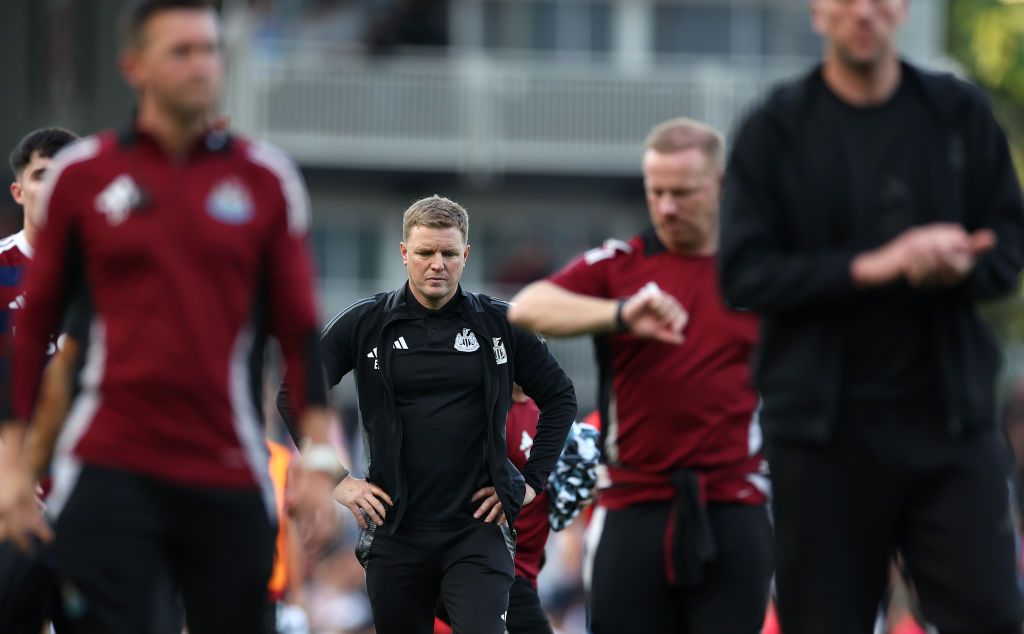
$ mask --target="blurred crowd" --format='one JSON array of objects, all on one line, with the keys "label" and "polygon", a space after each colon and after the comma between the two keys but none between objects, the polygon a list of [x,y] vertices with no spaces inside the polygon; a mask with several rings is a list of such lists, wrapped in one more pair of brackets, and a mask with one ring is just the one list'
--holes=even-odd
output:
[{"label": "blurred crowd", "polygon": [[247,33],[252,38],[250,45],[259,53],[271,55],[284,43],[300,47],[305,43],[315,43],[319,49],[327,48],[336,52],[363,52],[381,55],[399,47],[444,47],[449,43],[447,0],[245,0],[229,9],[225,17],[229,33]]}]

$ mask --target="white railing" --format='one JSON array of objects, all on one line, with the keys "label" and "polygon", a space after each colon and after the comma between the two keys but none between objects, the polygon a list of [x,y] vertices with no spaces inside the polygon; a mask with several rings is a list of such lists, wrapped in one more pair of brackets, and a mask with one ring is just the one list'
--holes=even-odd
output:
[{"label": "white railing", "polygon": [[738,115],[773,81],[807,67],[807,63],[742,64],[694,59],[664,67],[628,71],[607,63],[524,59],[500,59],[478,55],[460,55],[376,58],[312,49],[308,45],[271,56],[255,54],[234,56],[228,103],[233,126],[282,146],[306,166],[442,171],[484,174],[515,172],[566,174],[634,174],[641,141],[651,126],[672,116],[689,116],[730,131]]}]

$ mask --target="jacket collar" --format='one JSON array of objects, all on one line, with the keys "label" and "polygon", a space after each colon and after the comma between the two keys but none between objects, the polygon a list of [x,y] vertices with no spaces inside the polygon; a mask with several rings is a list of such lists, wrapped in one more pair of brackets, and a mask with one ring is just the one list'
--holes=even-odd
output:
[{"label": "jacket collar", "polygon": [[[211,153],[225,153],[229,151],[233,143],[233,136],[225,130],[210,128],[198,139],[189,154],[191,156],[204,152]],[[137,123],[133,120],[131,123],[118,130],[117,136],[119,145],[123,148],[130,148],[143,143],[159,148],[158,142],[147,132],[138,128]]]},{"label": "jacket collar", "polygon": [[[948,73],[937,73],[923,70],[905,60],[901,60],[902,79],[917,90],[925,98],[925,102],[947,123],[952,122],[964,104],[963,91],[950,89],[954,84],[950,82]],[[787,115],[788,122],[798,127],[804,119],[804,114],[812,99],[819,89],[826,89],[823,73],[823,64],[819,63],[801,78],[787,88],[783,88],[775,94]]]},{"label": "jacket collar", "polygon": [[644,256],[647,257],[667,252],[667,249],[658,237],[655,228],[651,226],[641,234],[642,243],[644,250]]},{"label": "jacket collar", "polygon": [[[407,299],[408,287],[408,282],[401,287],[391,292],[386,300],[384,310],[389,313],[393,313],[393,317],[412,317],[416,316],[410,307]],[[473,312],[483,312],[483,307],[477,295],[466,290],[460,284],[457,293],[461,294],[461,299],[459,308],[469,310]]]}]

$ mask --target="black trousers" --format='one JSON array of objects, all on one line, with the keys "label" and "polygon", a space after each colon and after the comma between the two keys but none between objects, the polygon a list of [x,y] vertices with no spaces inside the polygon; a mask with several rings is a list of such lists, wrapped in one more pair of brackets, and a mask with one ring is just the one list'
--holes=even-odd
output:
[{"label": "black trousers", "polygon": [[505,622],[514,575],[514,537],[510,528],[481,522],[457,530],[416,530],[400,527],[393,536],[381,531],[362,531],[357,541],[357,557],[365,563],[367,587],[377,634],[432,634],[436,606],[440,596],[455,634],[505,634]]},{"label": "black trousers", "polygon": [[[520,576],[516,576],[510,591],[506,627],[508,634],[553,634],[549,619],[541,604],[537,590],[527,579]],[[450,625],[450,618],[442,601],[439,601],[437,617],[444,622]]]},{"label": "black trousers", "polygon": [[127,472],[86,466],[57,520],[54,559],[60,587],[66,625],[60,634],[111,634],[151,632],[157,597],[168,593],[160,588],[163,569],[169,572],[172,585],[180,590],[185,607],[187,626],[192,634],[235,632],[264,633],[267,586],[273,562],[275,528],[259,491],[183,487]]},{"label": "black trousers", "polygon": [[0,546],[0,632],[12,634],[38,634],[42,631],[43,623],[53,615],[57,604],[57,588],[52,563],[48,546],[37,543],[33,552],[28,554],[22,552],[10,542],[2,542]]},{"label": "black trousers", "polygon": [[696,588],[686,589],[674,586],[667,581],[664,536],[672,505],[666,502],[640,504],[624,510],[610,510],[599,507],[589,530],[599,530],[600,537],[592,557],[592,577],[589,602],[592,634],[620,634],[628,632],[641,632],[648,634],[757,634],[761,631],[769,598],[769,586],[772,573],[771,544],[771,527],[765,506],[712,503],[707,506],[718,555],[704,570],[704,582]]},{"label": "black trousers", "polygon": [[508,634],[553,634],[549,620],[541,604],[537,590],[526,578],[516,576],[510,592],[507,622]]},{"label": "black trousers", "polygon": [[925,618],[943,633],[1020,633],[1023,610],[1016,574],[1014,525],[1011,519],[1008,454],[995,431],[955,438],[943,429],[941,421],[883,416],[844,421],[826,445],[768,439],[767,452],[773,474],[778,603],[781,625],[786,634],[870,633],[879,601],[886,589],[891,559],[899,549],[909,570]]}]

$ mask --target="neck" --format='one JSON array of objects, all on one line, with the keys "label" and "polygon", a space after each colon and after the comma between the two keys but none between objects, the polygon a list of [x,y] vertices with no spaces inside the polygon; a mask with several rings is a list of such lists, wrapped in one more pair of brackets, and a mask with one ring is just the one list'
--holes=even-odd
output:
[{"label": "neck", "polygon": [[35,248],[37,230],[33,223],[29,219],[26,212],[24,219],[23,226],[23,231],[25,239],[29,246]]},{"label": "neck", "polygon": [[675,254],[695,257],[712,256],[717,253],[719,244],[718,237],[718,231],[716,227],[712,234],[699,244],[695,245],[680,245],[672,243],[659,234],[657,237],[667,251]]},{"label": "neck", "polygon": [[831,90],[844,101],[851,105],[863,107],[883,103],[889,99],[899,86],[902,70],[898,57],[889,54],[881,63],[870,67],[858,68],[840,61],[834,54],[826,58],[823,68],[824,80]]},{"label": "neck", "polygon": [[200,115],[193,117],[181,117],[161,109],[151,100],[144,99],[140,105],[140,109],[136,124],[139,129],[153,136],[164,151],[175,159],[184,157],[207,128],[207,117]]}]

